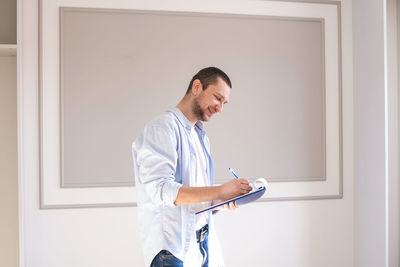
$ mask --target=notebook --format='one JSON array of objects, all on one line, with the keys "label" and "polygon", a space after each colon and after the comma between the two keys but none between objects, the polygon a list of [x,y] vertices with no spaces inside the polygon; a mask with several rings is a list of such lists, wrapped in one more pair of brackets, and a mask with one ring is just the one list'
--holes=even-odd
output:
[{"label": "notebook", "polygon": [[254,201],[262,197],[266,191],[266,187],[262,186],[257,189],[253,190],[246,194],[227,200],[204,209],[200,210],[195,213],[196,215],[207,211],[210,211],[218,207],[222,206],[231,202],[236,201],[236,205],[241,205],[249,203]]}]

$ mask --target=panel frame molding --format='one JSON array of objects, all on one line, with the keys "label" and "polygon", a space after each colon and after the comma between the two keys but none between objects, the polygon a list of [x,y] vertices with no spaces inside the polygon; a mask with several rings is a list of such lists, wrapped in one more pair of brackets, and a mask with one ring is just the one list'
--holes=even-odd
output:
[{"label": "panel frame molding", "polygon": [[[324,89],[329,82],[338,85],[323,92],[325,100],[337,94],[332,109],[338,111],[332,121],[325,119],[324,125],[326,130],[325,147],[329,140],[337,150],[326,156],[325,169],[326,175],[325,179],[318,179],[270,180],[270,193],[258,201],[275,201],[329,199],[339,199],[343,197],[343,174],[342,111],[341,34],[341,3],[337,1],[299,1],[293,0],[273,1],[198,1],[194,0],[186,1],[130,1],[118,0],[111,3],[105,0],[90,0],[83,3],[70,0],[51,1],[47,0],[40,0],[39,15],[39,127],[40,137],[38,143],[39,147],[40,209],[65,208],[122,207],[136,206],[136,188],[130,184],[113,186],[105,185],[91,186],[67,187],[63,184],[61,172],[62,164],[61,154],[62,144],[61,108],[62,102],[60,95],[61,85],[61,79],[60,70],[61,66],[60,35],[61,28],[59,24],[62,11],[60,8],[68,9],[111,10],[115,12],[179,13],[190,14],[209,14],[215,16],[257,16],[290,19],[322,20],[330,25],[325,33],[323,47],[325,62]],[[336,45],[329,42],[327,50],[327,37],[335,39],[336,35]],[[333,52],[336,57],[329,59],[327,64],[326,54]],[[57,109],[60,113],[58,117],[49,112]],[[296,6],[302,8],[303,13],[299,16]],[[54,58],[58,59],[58,64],[53,64]],[[58,86],[59,90],[48,89]],[[329,160],[334,161],[332,168]],[[322,23],[324,30],[328,27]],[[59,160],[54,159],[58,154]]]},{"label": "panel frame molding", "polygon": [[[324,119],[322,123],[322,132],[326,134],[325,113],[326,108],[325,99],[326,90],[325,81],[325,52],[324,50],[325,46],[324,39],[325,33],[324,24],[325,22],[323,18],[308,18],[262,16],[230,14],[218,14],[187,12],[157,11],[131,10],[103,9],[95,8],[64,7],[60,7],[60,34],[59,38],[60,50],[60,93],[60,137],[61,135],[60,145],[61,149],[60,154],[60,180],[61,188],[73,188],[96,187],[110,187],[131,186],[135,186],[134,182],[114,183],[81,183],[77,184],[73,183],[66,184],[64,170],[64,124],[63,93],[64,89],[63,82],[64,78],[62,61],[64,57],[63,50],[63,17],[66,12],[98,13],[102,13],[152,15],[164,15],[181,16],[200,17],[245,19],[247,18],[261,20],[275,20],[305,22],[316,22],[320,23],[321,29],[321,46],[322,50],[321,57],[322,61],[321,64],[322,68],[321,75],[321,90],[322,116]],[[268,177],[268,182],[285,182],[318,181],[326,181],[327,177],[326,164],[326,140],[324,137],[324,140],[321,153],[323,158],[322,172],[323,172],[322,176],[306,176],[284,177]],[[216,183],[223,183],[227,180],[218,180],[217,178]]]}]

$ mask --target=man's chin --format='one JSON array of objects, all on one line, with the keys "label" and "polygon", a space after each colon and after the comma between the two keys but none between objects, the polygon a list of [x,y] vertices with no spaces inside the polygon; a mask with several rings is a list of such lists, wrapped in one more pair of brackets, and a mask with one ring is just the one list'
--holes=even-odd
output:
[{"label": "man's chin", "polygon": [[207,122],[207,120],[208,122],[211,117],[212,116],[209,116],[205,114],[204,114],[201,119],[201,121]]},{"label": "man's chin", "polygon": [[210,120],[210,119],[213,115],[214,114],[209,114],[206,112],[202,112],[201,114],[197,114],[200,115],[197,117],[201,118],[199,120],[206,122]]}]

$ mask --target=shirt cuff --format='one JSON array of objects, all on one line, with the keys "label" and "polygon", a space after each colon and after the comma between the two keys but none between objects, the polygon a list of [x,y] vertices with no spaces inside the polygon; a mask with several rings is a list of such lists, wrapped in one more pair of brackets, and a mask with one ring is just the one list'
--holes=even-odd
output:
[{"label": "shirt cuff", "polygon": [[162,190],[163,192],[163,201],[164,205],[169,206],[176,206],[174,203],[177,197],[179,190],[179,189],[184,185],[179,183],[173,182],[167,182],[169,183],[165,183]]}]

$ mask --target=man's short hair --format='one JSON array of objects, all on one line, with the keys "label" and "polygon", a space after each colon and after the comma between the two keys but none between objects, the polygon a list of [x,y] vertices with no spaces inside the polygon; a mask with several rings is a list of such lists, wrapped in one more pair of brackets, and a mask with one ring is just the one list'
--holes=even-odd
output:
[{"label": "man's short hair", "polygon": [[219,69],[215,67],[208,67],[201,70],[195,75],[193,77],[190,83],[186,92],[187,95],[191,90],[193,83],[194,80],[199,79],[202,85],[204,91],[205,90],[206,90],[209,85],[214,84],[216,83],[218,78],[221,78],[231,89],[232,85],[230,79],[226,73]]}]

